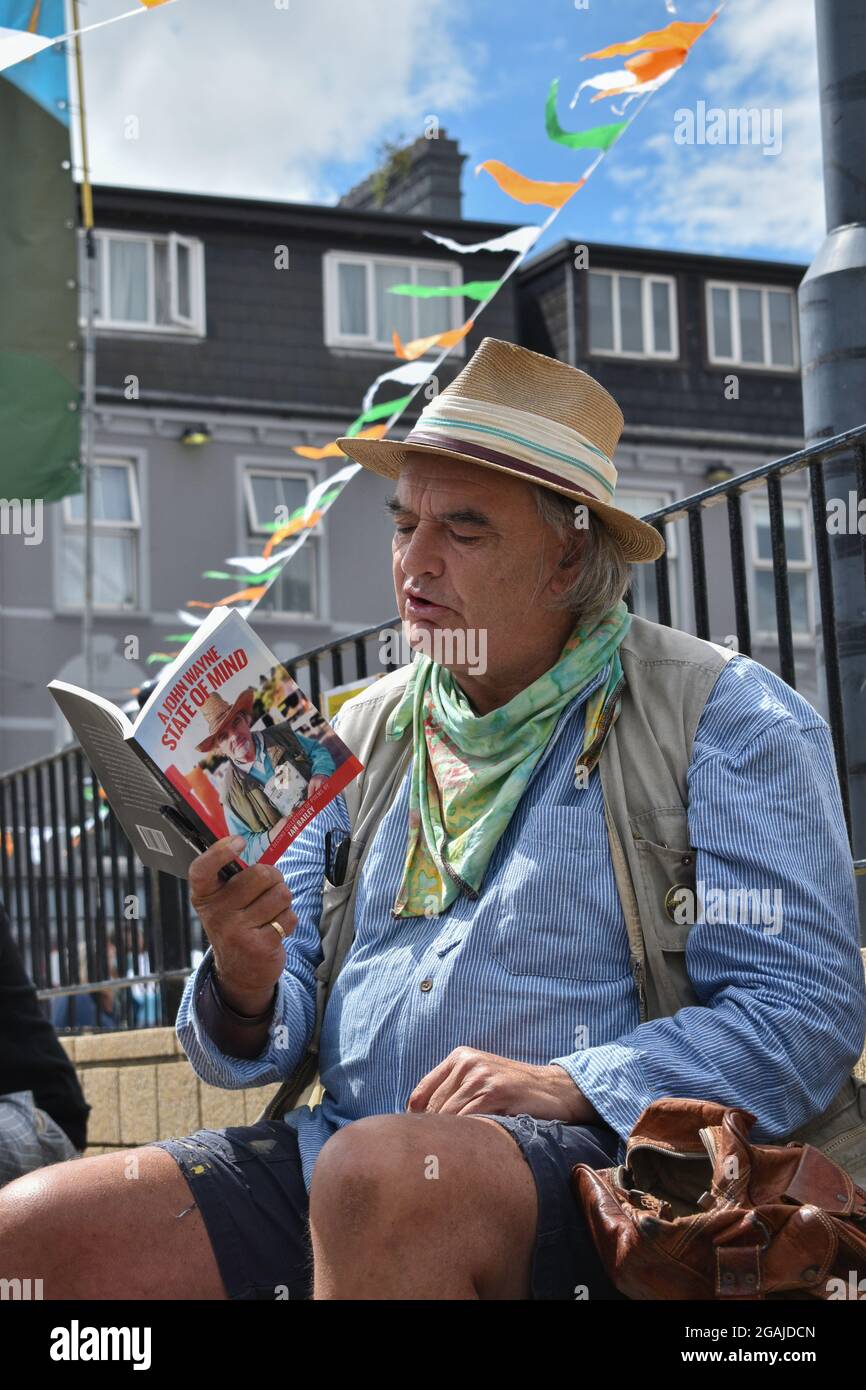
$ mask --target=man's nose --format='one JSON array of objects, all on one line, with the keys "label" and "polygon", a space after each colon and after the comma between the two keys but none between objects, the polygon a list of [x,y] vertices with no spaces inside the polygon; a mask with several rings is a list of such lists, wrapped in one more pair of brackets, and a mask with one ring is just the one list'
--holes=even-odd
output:
[{"label": "man's nose", "polygon": [[414,529],[408,544],[403,550],[401,556],[401,567],[407,578],[414,578],[426,573],[438,574],[442,572],[443,562],[436,528],[419,522]]}]

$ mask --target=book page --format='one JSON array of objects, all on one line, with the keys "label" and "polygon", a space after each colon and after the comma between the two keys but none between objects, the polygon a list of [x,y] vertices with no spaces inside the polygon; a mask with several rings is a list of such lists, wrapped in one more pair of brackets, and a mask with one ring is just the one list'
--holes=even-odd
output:
[{"label": "book page", "polygon": [[185,877],[195,852],[160,813],[160,805],[169,804],[184,808],[180,798],[160,785],[147,769],[133,748],[123,737],[123,726],[130,728],[128,721],[108,702],[60,682],[52,682],[49,689],[81,745],[83,751],[106,795],[113,811],[141,861],[149,867]]}]

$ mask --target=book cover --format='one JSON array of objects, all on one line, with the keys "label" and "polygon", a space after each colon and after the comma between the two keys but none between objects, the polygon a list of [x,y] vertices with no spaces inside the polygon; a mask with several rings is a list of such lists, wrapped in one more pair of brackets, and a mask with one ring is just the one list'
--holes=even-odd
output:
[{"label": "book cover", "polygon": [[[360,772],[363,767],[239,612],[223,608],[212,613],[162,676],[133,724],[107,700],[56,680],[49,686],[104,787],[108,800],[145,862],[185,877],[192,858],[208,844],[226,835],[241,835],[246,843],[238,858],[244,863],[275,863],[304,826]],[[178,833],[187,850],[178,853]]]}]

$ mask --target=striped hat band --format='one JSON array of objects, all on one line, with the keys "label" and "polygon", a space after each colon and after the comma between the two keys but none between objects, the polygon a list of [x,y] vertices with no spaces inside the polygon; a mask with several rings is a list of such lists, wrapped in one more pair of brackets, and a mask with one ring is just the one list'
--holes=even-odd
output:
[{"label": "striped hat band", "polygon": [[421,413],[415,426],[402,442],[404,448],[413,444],[437,445],[524,473],[527,477],[542,481],[562,483],[602,502],[611,503],[615,492],[617,470],[604,452],[576,430],[533,412],[472,398],[445,394],[429,402]]}]

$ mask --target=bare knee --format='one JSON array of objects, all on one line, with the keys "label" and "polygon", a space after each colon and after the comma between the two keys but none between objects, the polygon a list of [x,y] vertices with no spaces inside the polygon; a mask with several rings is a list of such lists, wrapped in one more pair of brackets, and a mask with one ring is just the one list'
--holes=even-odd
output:
[{"label": "bare knee", "polygon": [[442,1238],[466,1249],[470,1231],[488,1228],[491,1223],[516,1240],[535,1233],[536,1203],[534,1182],[516,1144],[498,1126],[465,1117],[408,1114],[368,1117],[344,1127],[328,1140],[315,1163],[310,1195],[310,1220],[317,1232],[331,1232],[344,1246],[354,1238],[376,1243],[419,1242],[433,1229]]},{"label": "bare knee", "polygon": [[366,1229],[379,1229],[385,1215],[392,1223],[407,1200],[418,1176],[418,1159],[403,1129],[403,1116],[381,1116],[362,1119],[340,1129],[327,1141],[316,1161],[310,1190],[310,1215],[313,1222],[325,1221],[348,1237],[363,1234]]},{"label": "bare knee", "polygon": [[[94,1157],[75,1159],[27,1174],[0,1190],[0,1278],[42,1278],[45,1298],[192,1297],[224,1297],[224,1292],[207,1236],[185,1180],[174,1160],[165,1151],[148,1146]],[[173,1289],[179,1265],[190,1278],[197,1293]],[[189,1213],[182,1231],[176,1218],[185,1210]]]},{"label": "bare knee", "polygon": [[526,1297],[538,1204],[533,1179],[516,1143],[495,1123],[467,1117],[431,1115],[393,1115],[362,1119],[341,1129],[326,1143],[315,1165],[310,1196],[310,1221],[316,1265],[316,1298],[369,1297],[427,1298]]}]

